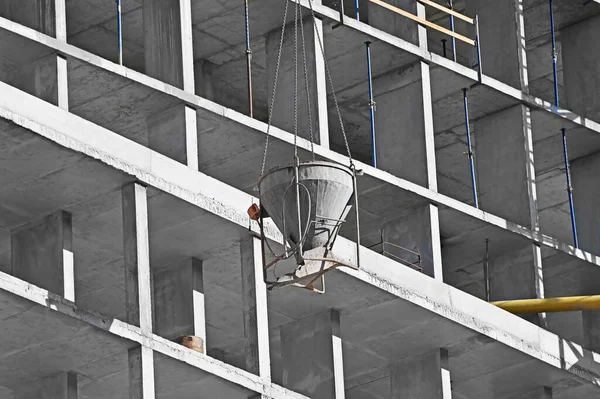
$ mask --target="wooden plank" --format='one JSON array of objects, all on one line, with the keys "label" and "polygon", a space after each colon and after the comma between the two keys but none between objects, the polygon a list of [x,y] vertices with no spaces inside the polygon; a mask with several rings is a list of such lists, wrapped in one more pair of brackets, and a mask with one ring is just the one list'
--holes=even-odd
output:
[{"label": "wooden plank", "polygon": [[439,31],[471,45],[475,47],[475,40],[469,38],[465,36],[458,34],[440,26],[418,17],[406,11],[399,8],[393,6],[383,1],[379,0],[368,0],[371,2],[387,9],[396,13],[404,16],[414,21],[423,25]]},{"label": "wooden plank", "polygon": [[455,17],[474,25],[475,22],[473,18],[468,17],[450,9],[443,6],[430,0],[417,0],[421,3],[437,9],[447,13]]}]

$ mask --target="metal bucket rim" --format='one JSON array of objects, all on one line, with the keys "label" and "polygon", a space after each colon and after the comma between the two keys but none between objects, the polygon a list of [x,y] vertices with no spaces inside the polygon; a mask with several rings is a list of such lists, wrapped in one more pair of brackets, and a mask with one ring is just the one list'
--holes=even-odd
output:
[{"label": "metal bucket rim", "polygon": [[[304,161],[299,163],[299,167],[306,166],[322,166],[334,168],[339,169],[347,173],[352,177],[354,177],[354,174],[351,168],[344,165],[336,162],[326,161]],[[263,180],[265,178],[271,174],[280,170],[296,167],[294,163],[279,165],[270,169],[264,174],[260,178],[258,182],[258,187],[260,192],[260,187]]]}]

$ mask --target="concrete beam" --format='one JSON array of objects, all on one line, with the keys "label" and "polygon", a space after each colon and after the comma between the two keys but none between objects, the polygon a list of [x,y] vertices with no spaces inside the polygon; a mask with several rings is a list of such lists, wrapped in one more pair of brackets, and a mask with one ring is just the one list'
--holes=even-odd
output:
[{"label": "concrete beam", "polygon": [[[0,27],[54,49],[66,55],[129,78],[146,86],[176,97],[197,108],[205,108],[222,115],[225,108],[201,99],[175,87],[109,61],[73,46],[47,36],[4,18],[0,18]],[[347,18],[344,21],[345,26],[358,31],[392,46],[416,55],[429,64],[441,66],[457,74],[474,82],[478,80],[477,72],[441,56],[431,53],[401,39],[353,19]],[[600,123],[583,117],[563,108],[558,108],[549,102],[528,94],[488,76],[483,75],[482,85],[489,87],[532,107],[544,110],[575,124],[589,129],[600,134]],[[313,7],[318,15],[328,18],[339,23],[339,13],[330,8],[313,2]],[[309,8],[308,0],[299,0],[303,7]],[[224,114],[232,114],[244,116],[233,111],[229,111]],[[247,116],[242,119],[251,119]]]},{"label": "concrete beam", "polygon": [[240,240],[240,247],[243,307],[246,360],[246,370],[259,376],[266,381],[271,381],[268,314],[267,297],[267,291],[264,279],[263,263],[260,239],[252,236]]},{"label": "concrete beam", "polygon": [[28,385],[28,386],[14,391],[14,399],[29,399],[33,398],[46,399],[78,399],[78,377],[75,373],[69,372],[60,372],[53,375]]},{"label": "concrete beam", "polygon": [[75,301],[74,259],[72,245],[72,222],[70,213],[59,211],[40,220],[32,222],[11,232],[11,254],[12,274],[16,277],[48,290],[71,301]]},{"label": "concrete beam", "polygon": [[436,349],[434,351],[414,357],[405,359],[390,366],[391,395],[391,399],[417,398],[440,399],[452,399],[450,372],[448,362],[448,352],[443,349]]},{"label": "concrete beam", "polygon": [[154,317],[155,323],[154,332],[167,339],[172,340],[185,335],[193,335],[201,338],[205,349],[204,353],[207,353],[206,336],[205,303],[204,295],[203,266],[202,261],[194,258],[189,258],[175,266],[160,270],[153,274],[154,288]]},{"label": "concrete beam", "polygon": [[[265,124],[210,101],[190,94],[152,78],[83,51],[73,46],[64,44],[0,17],[0,28],[8,29],[20,35],[50,46],[78,59],[103,69],[129,78],[145,86],[176,97],[196,108],[205,110],[229,119],[234,123],[239,123],[264,134],[268,128]],[[595,256],[563,243],[549,236],[530,230],[523,226],[516,224],[420,186],[379,170],[360,162],[355,162],[357,168],[363,170],[365,174],[413,193],[440,206],[449,206],[461,213],[495,226],[503,228],[546,246],[574,255],[580,259],[600,265],[600,260]],[[520,99],[533,107],[540,107],[556,113],[560,116],[600,134],[600,124],[581,117],[563,109],[558,109],[549,103],[524,94],[496,81],[502,91],[506,94]],[[341,163],[348,162],[343,156],[320,146],[315,146],[315,152],[318,156]],[[293,135],[276,128],[271,128],[270,133],[276,138],[288,143],[293,143]],[[71,145],[70,139],[60,141],[69,148],[79,148],[79,135]],[[5,118],[14,118],[12,110],[16,107],[4,107]],[[298,139],[299,148],[310,150],[310,145],[306,140]],[[28,121],[22,121],[29,129],[40,132],[40,127],[35,126]],[[21,110],[19,115],[30,115],[35,121],[35,115]],[[105,163],[113,165],[118,163],[104,158]],[[56,124],[55,131],[61,131],[60,127]],[[0,84],[0,87],[12,88],[7,85]],[[490,78],[484,77],[484,84]],[[453,64],[444,66],[451,68]],[[473,73],[475,79],[477,74]]]},{"label": "concrete beam", "polygon": [[117,336],[145,346],[148,349],[180,361],[251,390],[266,395],[270,398],[277,399],[309,399],[304,396],[263,380],[257,376],[213,358],[190,350],[157,335],[144,334],[140,328],[117,319],[113,319],[98,313],[77,308],[75,304],[47,291],[4,273],[0,272],[0,290],[17,295],[53,312],[70,317],[75,321],[82,322],[92,327],[106,331]]},{"label": "concrete beam", "polygon": [[[83,153],[117,169],[132,175],[161,190],[246,229],[248,228],[247,206],[258,199],[199,172],[194,172],[185,166],[98,126],[69,114],[0,82],[0,88],[4,94],[0,99],[0,116],[13,122],[63,146]],[[404,267],[398,267],[398,263],[361,247],[361,270],[355,271],[345,268],[341,271],[407,301],[491,338],[547,364],[594,383],[600,378],[586,359],[592,359],[597,355],[536,326],[461,291]],[[224,379],[236,373],[236,383],[258,392],[268,385],[262,384],[248,373],[230,369],[200,354],[193,357],[182,356],[180,347],[155,335],[149,343],[138,328],[118,321],[105,322],[96,317],[87,322],[137,342],[146,342],[152,349],[184,361],[203,370],[208,369]],[[535,236],[527,229],[455,201],[452,205],[456,210],[473,212],[473,216],[497,226],[511,230],[531,239],[537,238],[541,244],[551,246],[579,259],[598,265],[600,262],[596,256],[560,243],[543,235]],[[84,318],[72,307],[59,302],[45,291],[32,289],[30,285],[10,276],[0,274],[0,287],[47,307],[52,307],[77,319]],[[352,262],[355,256],[355,244],[339,236],[334,250]],[[281,243],[281,235],[270,222],[265,224],[266,237]],[[438,194],[431,197],[433,202],[443,203],[449,199]],[[288,135],[274,128],[273,133],[286,140]],[[253,222],[249,228],[257,234],[258,226]],[[414,187],[415,191],[427,194],[428,190]],[[379,171],[374,171],[380,178],[389,175]],[[397,183],[399,179],[389,176],[390,181]],[[64,132],[65,123],[71,128]],[[304,140],[302,146],[309,147]]]},{"label": "concrete beam", "polygon": [[[252,202],[252,196],[240,195],[240,191],[206,175],[189,170],[185,172],[186,167],[143,146],[126,139],[92,123],[55,108],[16,89],[0,82],[0,88],[4,94],[0,99],[0,116],[63,146],[85,154],[117,169],[133,175],[140,180],[235,223],[248,227],[247,204]],[[355,161],[356,167],[375,178],[424,198],[439,206],[448,206],[461,213],[494,226],[502,228],[531,240],[539,245],[555,249],[581,260],[600,266],[600,257],[593,254],[563,243],[553,238],[435,192],[382,171],[360,162]],[[316,145],[314,153],[324,158],[344,164],[348,158]],[[275,138],[293,144],[293,136],[276,128],[272,128],[270,132]],[[249,125],[259,131],[266,131],[266,126],[260,122],[249,119]],[[273,226],[267,225],[269,237],[279,237],[279,231]],[[299,148],[310,150],[310,145],[306,140],[298,139]],[[247,118],[230,110],[224,109],[224,116]],[[250,226],[254,232],[259,233],[258,226],[254,223]],[[73,128],[67,131],[63,130],[66,123]],[[225,212],[224,209],[237,209],[237,212]],[[207,104],[213,104],[205,100],[201,101]],[[221,199],[215,202],[215,198]]]},{"label": "concrete beam", "polygon": [[281,339],[281,348],[283,364],[283,385],[287,387],[310,397],[326,399],[341,399],[345,398],[343,363],[342,340],[340,329],[340,317],[338,312],[333,309],[287,324],[280,327]]}]

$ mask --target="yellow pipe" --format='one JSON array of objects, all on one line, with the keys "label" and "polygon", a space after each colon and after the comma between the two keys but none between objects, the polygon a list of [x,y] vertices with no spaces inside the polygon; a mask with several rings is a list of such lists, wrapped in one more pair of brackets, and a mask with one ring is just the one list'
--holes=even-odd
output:
[{"label": "yellow pipe", "polygon": [[535,299],[513,300],[490,302],[490,303],[509,312],[518,314],[576,311],[587,310],[596,310],[600,309],[600,294],[593,296],[582,296],[566,297]]}]

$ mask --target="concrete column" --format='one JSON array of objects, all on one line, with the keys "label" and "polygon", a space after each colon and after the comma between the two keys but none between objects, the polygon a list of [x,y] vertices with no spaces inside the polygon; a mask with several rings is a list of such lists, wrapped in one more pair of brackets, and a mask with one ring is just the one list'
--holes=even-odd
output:
[{"label": "concrete column", "polygon": [[35,382],[22,389],[18,389],[14,391],[14,399],[78,399],[78,379],[77,375],[71,372],[60,372]]},{"label": "concrete column", "polygon": [[[151,335],[153,330],[153,287],[150,266],[149,250],[148,221],[147,192],[146,188],[138,183],[130,183],[122,188],[123,234],[125,282],[126,300],[126,318],[127,323],[139,326],[143,335]],[[128,351],[130,391],[130,399],[155,399],[154,361],[152,349],[145,346],[133,348]]]},{"label": "concrete column", "polygon": [[600,33],[600,16],[596,16],[565,28],[561,30],[562,55],[564,86],[569,109],[580,115],[600,122],[600,99],[597,92],[600,87],[600,56],[596,39]]},{"label": "concrete column", "polygon": [[184,164],[187,164],[191,169],[198,170],[198,149],[197,126],[197,115],[194,109],[186,105],[180,104],[163,111],[159,113],[150,115],[147,120],[148,126],[148,140],[150,148],[154,149],[164,155]]},{"label": "concrete column", "polygon": [[552,399],[553,395],[553,391],[551,387],[544,386],[539,388],[538,388],[535,394],[534,399]]},{"label": "concrete column", "polygon": [[193,335],[202,339],[206,354],[205,300],[204,302],[203,269],[202,261],[194,258],[190,258],[173,267],[154,273],[154,283],[155,333],[170,340],[186,335]]},{"label": "concrete column", "polygon": [[[473,122],[476,143],[475,160],[480,208],[491,213],[539,232],[539,217],[537,207],[537,194],[533,150],[532,129],[530,108],[520,105],[501,111]],[[499,300],[535,298],[544,298],[541,248],[535,244],[530,244],[497,258],[490,258],[490,300]],[[545,325],[545,316],[542,314],[525,317],[535,323]],[[491,240],[490,247],[495,244]]]},{"label": "concrete column", "polygon": [[[182,89],[190,93],[195,93],[195,84],[192,29],[191,0],[143,0],[143,14],[145,38],[145,73],[166,83]],[[198,170],[197,125],[195,109],[184,104],[180,104],[159,114],[148,117],[149,146],[159,152],[188,165],[191,169]]]},{"label": "concrete column", "polygon": [[[11,76],[8,83],[28,93],[67,110],[68,104],[67,61],[64,57],[55,52],[48,54],[43,54],[39,59],[34,59],[18,68]],[[14,21],[47,35],[66,42],[66,11],[65,0],[5,0],[0,7],[1,14]]]},{"label": "concrete column", "polygon": [[[466,0],[466,15],[473,16],[478,15],[480,24],[481,57],[482,61],[483,73],[521,90],[528,91],[528,83],[525,40],[524,9],[524,0],[512,0],[501,2],[490,0]],[[471,63],[477,62],[475,49],[471,48]]]},{"label": "concrete column", "polygon": [[[386,78],[374,80],[374,90],[377,107],[375,115],[377,164],[378,168],[410,181],[428,188],[433,191],[437,191],[437,185],[430,69],[428,64],[420,61],[399,68],[391,80]],[[421,254],[421,266],[424,273],[439,280],[443,280],[438,208],[434,205],[427,204],[418,208],[409,210],[405,215],[388,215],[389,222],[383,226],[385,240],[391,243]],[[373,26],[386,30],[427,50],[427,35],[425,29],[404,17],[397,15],[374,4],[369,4],[369,21]],[[413,1],[395,0],[391,4],[425,18],[425,7]],[[395,249],[389,251],[411,262],[419,260],[409,252]]]},{"label": "concrete column", "polygon": [[40,220],[32,222],[11,232],[11,251],[12,275],[67,299],[71,301],[75,300],[74,260],[72,248],[72,228],[71,215],[63,211],[59,211]]},{"label": "concrete column", "polygon": [[260,239],[253,237],[247,237],[240,242],[240,250],[243,306],[244,328],[246,343],[246,370],[258,375],[264,379],[271,381],[269,341],[267,291],[264,281],[264,272]]},{"label": "concrete column", "polygon": [[[300,23],[298,29],[298,79],[297,83],[298,113],[298,136],[309,139],[309,128],[312,123],[314,142],[328,148],[329,144],[327,105],[327,83],[322,49],[324,37],[323,24],[320,19],[305,18],[303,22],[306,54],[309,98],[307,102],[306,81],[304,75],[304,69]],[[280,62],[275,102],[273,109],[273,125],[290,132],[294,133],[294,78],[295,74],[294,57],[294,23],[287,25]],[[278,29],[266,34],[266,48],[269,104],[273,91],[275,73],[282,30]],[[310,110],[310,120],[308,116]]]},{"label": "concrete column", "polygon": [[391,399],[419,398],[436,399],[451,399],[452,397],[448,357],[447,351],[443,349],[437,349],[432,352],[403,360],[390,366],[391,394]]},{"label": "concrete column", "polygon": [[301,320],[288,323],[280,328],[281,338],[283,369],[283,386],[296,392],[310,397],[322,399],[341,399],[345,398],[343,363],[342,343],[340,328],[340,317],[338,312],[333,309]]}]

